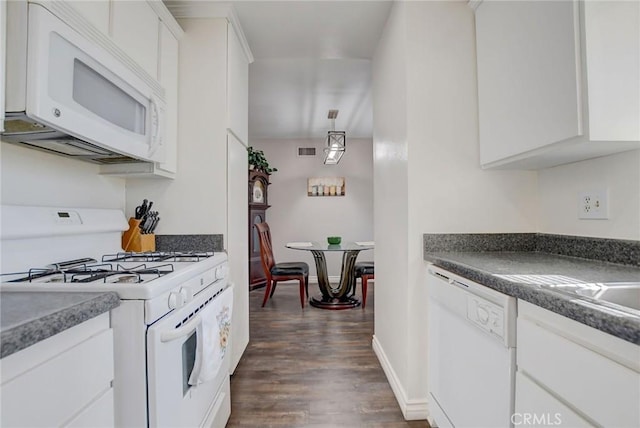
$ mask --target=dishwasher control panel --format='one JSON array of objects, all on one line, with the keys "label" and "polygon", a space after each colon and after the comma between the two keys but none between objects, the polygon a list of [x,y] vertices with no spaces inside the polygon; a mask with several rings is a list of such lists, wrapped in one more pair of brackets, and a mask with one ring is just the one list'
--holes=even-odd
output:
[{"label": "dishwasher control panel", "polygon": [[467,297],[467,319],[471,321],[482,329],[499,337],[504,338],[504,309],[493,303],[473,295],[468,294]]}]

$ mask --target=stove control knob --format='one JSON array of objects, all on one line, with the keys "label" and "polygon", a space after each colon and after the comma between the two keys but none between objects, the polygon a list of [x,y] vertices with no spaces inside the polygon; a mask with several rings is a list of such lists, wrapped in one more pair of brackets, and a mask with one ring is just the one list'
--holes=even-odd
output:
[{"label": "stove control knob", "polygon": [[185,303],[190,301],[193,300],[193,291],[191,288],[187,287],[182,287],[180,290],[180,294],[181,294]]},{"label": "stove control knob", "polygon": [[184,304],[184,299],[185,301],[183,294],[179,292],[170,292],[169,297],[168,304],[170,309],[174,309],[182,307]]}]

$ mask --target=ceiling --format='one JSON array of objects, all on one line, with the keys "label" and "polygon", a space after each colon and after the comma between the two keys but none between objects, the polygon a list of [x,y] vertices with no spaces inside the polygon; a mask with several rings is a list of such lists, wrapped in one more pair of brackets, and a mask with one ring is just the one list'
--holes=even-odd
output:
[{"label": "ceiling", "polygon": [[345,130],[348,138],[366,138],[372,135],[371,61],[393,1],[368,0],[364,1],[301,0],[293,1],[240,1],[231,1],[254,58],[249,70],[249,139],[267,138],[271,139],[324,138],[332,125],[327,116],[329,109],[338,109],[339,113],[335,121],[335,130]]}]

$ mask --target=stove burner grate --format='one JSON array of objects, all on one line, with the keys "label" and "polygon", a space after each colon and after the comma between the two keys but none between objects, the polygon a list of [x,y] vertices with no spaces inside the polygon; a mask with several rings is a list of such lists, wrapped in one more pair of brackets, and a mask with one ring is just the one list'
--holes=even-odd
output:
[{"label": "stove burner grate", "polygon": [[[140,283],[172,273],[174,269],[173,265],[169,263],[150,267],[143,263],[137,266],[129,267],[118,264],[114,267],[112,263],[102,263],[100,264],[83,266],[66,269],[47,269],[33,268],[29,270],[27,276],[10,281],[8,282],[31,282],[54,283],[88,283],[101,280],[105,283],[109,282],[120,283]],[[112,277],[116,277],[114,281],[108,281]],[[144,278],[143,276],[147,277],[151,276],[153,278]]]},{"label": "stove burner grate", "polygon": [[126,252],[122,252],[120,253],[105,255],[101,258],[103,262],[125,261],[135,261],[158,262],[165,261],[180,262],[184,261],[197,262],[205,259],[214,255],[214,252],[146,252],[142,253]]}]

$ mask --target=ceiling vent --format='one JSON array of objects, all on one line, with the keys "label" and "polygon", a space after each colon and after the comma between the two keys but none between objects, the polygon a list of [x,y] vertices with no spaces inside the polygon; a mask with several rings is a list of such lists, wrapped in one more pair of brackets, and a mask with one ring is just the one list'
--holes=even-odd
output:
[{"label": "ceiling vent", "polygon": [[314,147],[298,147],[298,155],[299,157],[316,156],[316,148]]}]

